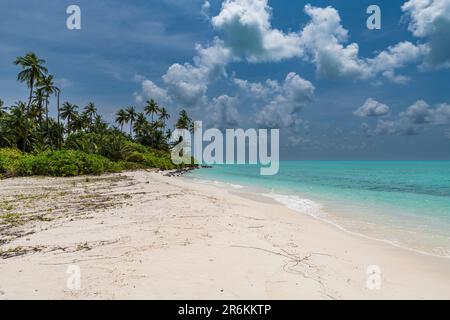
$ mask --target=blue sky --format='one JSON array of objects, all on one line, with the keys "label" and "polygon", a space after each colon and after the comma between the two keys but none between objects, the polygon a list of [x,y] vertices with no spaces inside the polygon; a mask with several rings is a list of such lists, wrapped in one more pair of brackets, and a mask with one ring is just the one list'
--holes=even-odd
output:
[{"label": "blue sky", "polygon": [[[331,1],[199,0],[129,0],[62,1],[52,0],[3,0],[0,15],[0,98],[9,105],[20,99],[26,100],[26,87],[14,80],[19,69],[11,63],[17,56],[33,51],[46,60],[49,69],[63,89],[63,98],[82,106],[93,100],[106,119],[112,121],[118,108],[134,105],[140,109],[144,100],[154,97],[174,114],[183,106],[193,117],[215,127],[272,127],[281,129],[283,159],[450,159],[450,37],[441,36],[450,33],[450,0]],[[66,8],[73,3],[81,7],[82,30],[66,29]],[[367,30],[367,7],[373,3],[381,8],[381,30]]]}]

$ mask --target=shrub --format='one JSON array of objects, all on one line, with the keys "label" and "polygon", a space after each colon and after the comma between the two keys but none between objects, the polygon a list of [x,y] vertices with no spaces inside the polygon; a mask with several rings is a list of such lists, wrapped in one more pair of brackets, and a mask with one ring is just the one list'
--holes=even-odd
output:
[{"label": "shrub", "polygon": [[177,166],[172,163],[169,152],[165,151],[155,151],[139,144],[128,141],[124,138],[119,136],[119,140],[114,139],[116,143],[107,144],[98,148],[106,153],[110,158],[98,154],[88,153],[78,150],[45,151],[35,154],[23,153],[16,149],[0,148],[0,177],[23,176],[41,175],[44,176],[60,176],[62,177],[84,175],[90,174],[97,175],[108,172],[120,172],[123,170],[135,170],[149,168],[158,168],[164,170],[169,170],[183,167],[185,166]]},{"label": "shrub", "polygon": [[83,154],[78,151],[65,150],[63,151],[46,152],[36,155],[35,161],[34,174],[38,175],[61,176],[76,176],[81,174],[80,169],[82,165],[82,161],[77,155]]},{"label": "shrub", "polygon": [[119,172],[123,169],[120,164],[111,161],[104,157],[93,154],[87,154],[80,151],[69,150],[55,151],[48,151],[36,155],[28,154],[23,154],[18,150],[0,149],[0,173],[9,176],[29,176],[34,175],[55,176],[59,176],[63,177],[90,174],[98,175],[107,172]]},{"label": "shrub", "polygon": [[144,154],[141,153],[137,151],[132,152],[126,159],[129,162],[139,163],[143,163],[145,160]]}]

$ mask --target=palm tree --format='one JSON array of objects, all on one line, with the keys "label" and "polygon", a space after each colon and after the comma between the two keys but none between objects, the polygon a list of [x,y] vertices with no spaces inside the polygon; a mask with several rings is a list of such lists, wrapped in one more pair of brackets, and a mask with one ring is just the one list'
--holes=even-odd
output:
[{"label": "palm tree", "polygon": [[[34,88],[35,83],[41,79],[48,71],[43,65],[45,64],[45,60],[38,58],[35,53],[31,52],[22,57],[17,57],[13,64],[21,66],[23,70],[17,75],[17,80],[21,82],[26,82],[29,89],[30,89],[29,94],[28,104],[26,109],[25,126],[25,136],[28,132],[28,123],[27,118],[32,100],[32,96]],[[25,137],[22,148],[25,152],[27,139]]]},{"label": "palm tree", "polygon": [[74,104],[72,104],[68,102],[66,102],[62,105],[61,112],[61,117],[63,120],[67,120],[67,128],[68,134],[70,134],[73,127],[73,123],[76,118],[77,118],[78,114],[77,110],[78,108],[79,107]]},{"label": "palm tree", "polygon": [[77,118],[76,124],[77,130],[86,130],[90,128],[91,127],[90,123],[90,119],[87,113],[86,112],[82,112]]},{"label": "palm tree", "polygon": [[146,113],[146,114],[151,116],[151,120],[153,123],[154,119],[153,118],[156,113],[157,115],[160,110],[158,105],[152,98],[151,100],[146,102],[146,104],[144,108],[144,110]]},{"label": "palm tree", "polygon": [[43,118],[43,112],[44,107],[45,95],[43,88],[39,88],[34,91],[34,97],[32,101],[33,104],[37,113],[37,118],[40,126],[42,126]]},{"label": "palm tree", "polygon": [[0,117],[2,117],[6,112],[6,106],[5,108],[4,103],[0,98]]},{"label": "palm tree", "polygon": [[164,107],[160,109],[160,113],[159,120],[162,121],[164,128],[166,127],[166,121],[170,118],[170,114],[168,113],[166,107],[165,109]]},{"label": "palm tree", "polygon": [[142,137],[147,130],[149,124],[144,113],[141,112],[137,114],[136,121],[133,127],[133,128],[135,132],[138,137]]},{"label": "palm tree", "polygon": [[185,109],[181,110],[179,114],[179,118],[176,124],[176,128],[179,129],[183,129],[190,130],[191,125],[192,121],[189,117],[186,111]]},{"label": "palm tree", "polygon": [[116,113],[116,117],[115,122],[120,125],[121,131],[123,131],[123,125],[128,122],[128,115],[126,110],[122,109],[121,109]]},{"label": "palm tree", "polygon": [[92,124],[93,126],[95,116],[97,116],[97,109],[94,103],[92,102],[91,102],[84,108],[84,112],[89,119],[90,125],[92,128]]},{"label": "palm tree", "polygon": [[28,128],[26,124],[27,123],[26,118],[26,111],[27,105],[23,102],[20,101],[11,107],[9,115],[7,119],[7,127],[14,129],[15,143],[16,147],[21,144],[25,145],[30,141],[23,141],[29,139],[27,132]]},{"label": "palm tree", "polygon": [[[40,89],[42,89],[45,94],[45,102],[46,116],[46,120],[47,136],[50,140],[50,136],[49,115],[49,99],[50,95],[55,94],[59,91],[59,88],[54,85],[53,79],[53,75],[50,75],[42,77],[38,83]],[[50,146],[52,147],[52,145],[50,142]]]},{"label": "palm tree", "polygon": [[58,147],[61,151],[63,135],[64,128],[63,125],[61,128],[60,119],[60,95],[61,91],[60,89],[56,87],[56,93],[55,93],[57,97],[57,123],[59,131],[58,138]]},{"label": "palm tree", "polygon": [[107,130],[108,126],[108,125],[103,119],[101,115],[97,114],[94,119],[93,128],[93,132],[99,133],[97,132],[103,132]]},{"label": "palm tree", "polygon": [[129,107],[126,109],[127,115],[127,122],[130,122],[130,135],[132,138],[133,128],[133,123],[136,119],[137,114],[136,111],[135,107]]}]

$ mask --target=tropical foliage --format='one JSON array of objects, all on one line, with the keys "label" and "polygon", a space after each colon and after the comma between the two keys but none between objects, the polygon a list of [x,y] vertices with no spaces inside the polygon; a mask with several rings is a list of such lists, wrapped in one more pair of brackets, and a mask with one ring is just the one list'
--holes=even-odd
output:
[{"label": "tropical foliage", "polygon": [[[21,68],[16,80],[26,84],[28,91],[27,102],[19,101],[8,107],[0,99],[0,176],[35,175],[70,176],[85,174],[99,174],[105,172],[115,172],[126,169],[152,168],[171,169],[178,168],[170,160],[171,143],[170,138],[172,130],[166,125],[171,115],[153,99],[146,102],[143,112],[139,112],[133,105],[116,111],[115,127],[109,124],[102,118],[95,103],[89,102],[82,108],[66,100],[60,107],[61,89],[57,86],[53,76],[45,66],[46,61],[38,58],[36,54],[31,52],[15,60],[14,64]],[[175,126],[180,129],[193,129],[192,121],[185,110],[182,110]],[[124,131],[124,125],[129,125],[129,132]],[[56,120],[49,115],[56,114]]]}]

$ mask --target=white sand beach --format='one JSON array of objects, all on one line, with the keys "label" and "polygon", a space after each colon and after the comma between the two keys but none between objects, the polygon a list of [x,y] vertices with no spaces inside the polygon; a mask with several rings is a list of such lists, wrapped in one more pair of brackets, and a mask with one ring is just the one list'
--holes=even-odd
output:
[{"label": "white sand beach", "polygon": [[[97,177],[57,178],[19,178],[0,181],[0,201],[2,216],[0,227],[0,299],[432,299],[450,299],[450,259],[429,256],[349,234],[324,222],[288,209],[268,198],[241,194],[217,187],[192,183],[179,178],[170,178],[155,172],[140,171]],[[79,266],[81,273],[81,286],[78,291],[67,288],[68,266]],[[374,265],[382,271],[380,290],[369,290],[367,268]]]}]

